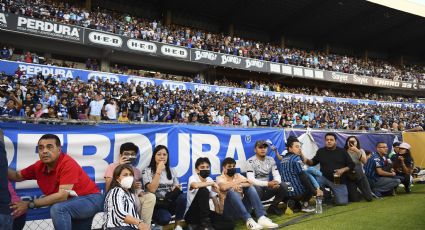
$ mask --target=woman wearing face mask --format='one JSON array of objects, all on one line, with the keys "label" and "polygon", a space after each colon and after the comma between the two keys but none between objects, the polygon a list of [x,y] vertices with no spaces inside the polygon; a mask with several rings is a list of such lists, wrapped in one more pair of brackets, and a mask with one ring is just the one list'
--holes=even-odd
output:
[{"label": "woman wearing face mask", "polygon": [[367,178],[364,173],[362,164],[365,164],[367,160],[365,151],[361,148],[360,143],[357,137],[353,136],[349,136],[346,140],[345,147],[355,165],[354,171],[348,174],[350,179],[347,183],[348,194],[349,196],[349,200],[353,202],[360,201],[360,195],[356,188],[359,188],[363,196],[367,201],[371,201],[373,197],[371,189]]},{"label": "woman wearing face mask", "polygon": [[135,202],[137,202],[135,194],[134,172],[130,164],[118,165],[114,171],[110,189],[105,198],[105,220],[104,229],[131,230],[129,229],[149,230],[150,226],[143,221],[139,216],[140,210],[137,210]]},{"label": "woman wearing face mask", "polygon": [[153,215],[153,222],[163,226],[169,224],[173,215],[175,214],[175,229],[181,230],[180,222],[183,218],[186,204],[186,197],[182,192],[182,188],[178,180],[177,175],[174,171],[170,169],[169,162],[169,152],[167,147],[162,145],[158,145],[153,152],[149,167],[143,171],[142,176],[143,181],[148,192],[154,193],[157,199]]}]

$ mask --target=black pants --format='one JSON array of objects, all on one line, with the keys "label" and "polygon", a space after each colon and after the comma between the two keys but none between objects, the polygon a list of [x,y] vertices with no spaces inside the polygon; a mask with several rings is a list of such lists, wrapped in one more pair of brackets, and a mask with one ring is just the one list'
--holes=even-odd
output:
[{"label": "black pants", "polygon": [[209,218],[210,212],[209,199],[210,199],[209,195],[209,191],[208,189],[204,187],[205,188],[200,188],[194,198],[184,218],[186,223],[193,224],[199,224],[204,220]]},{"label": "black pants", "polygon": [[410,174],[401,173],[397,172],[395,177],[394,178],[400,179],[401,183],[405,186],[406,189],[410,184]]},{"label": "black pants", "polygon": [[[368,181],[366,176],[362,175],[359,179],[352,181],[354,180],[347,180],[346,187],[347,185],[348,197],[350,202],[356,202],[360,201],[361,197],[362,194],[366,201],[372,201],[373,195],[372,197],[372,192]],[[357,189],[358,187],[361,192],[361,194],[360,194]]]},{"label": "black pants", "polygon": [[13,220],[13,230],[22,230],[24,228],[26,221],[26,216],[27,214],[26,213]]},{"label": "black pants", "polygon": [[285,183],[281,183],[279,187],[274,189],[272,188],[267,187],[255,186],[253,187],[256,189],[257,193],[262,201],[268,200],[273,197],[275,197],[273,200],[271,205],[277,207],[277,206],[284,198],[287,194],[288,189],[286,184]]},{"label": "black pants", "polygon": [[300,200],[304,202],[308,202],[315,194],[316,196],[316,189],[311,182],[309,177],[307,176],[305,172],[302,172],[299,176],[302,185],[303,185],[305,189],[305,193],[301,196]]}]

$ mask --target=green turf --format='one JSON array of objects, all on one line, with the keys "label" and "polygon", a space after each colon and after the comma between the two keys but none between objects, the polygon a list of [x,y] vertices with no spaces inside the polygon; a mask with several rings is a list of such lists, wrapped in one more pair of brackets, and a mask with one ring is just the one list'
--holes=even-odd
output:
[{"label": "green turf", "polygon": [[[280,225],[291,224],[281,228],[290,230],[307,229],[311,230],[318,229],[327,229],[325,230],[340,229],[348,230],[355,229],[363,230],[374,229],[383,229],[394,230],[398,229],[419,230],[425,230],[425,184],[415,184],[412,188],[411,194],[405,194],[404,189],[399,188],[397,196],[391,197],[385,197],[382,199],[375,199],[371,202],[364,201],[350,204],[346,206],[328,207],[324,207],[323,213],[311,215],[303,218],[305,214],[301,213],[296,213],[292,215],[285,215],[282,217],[271,216],[271,219]],[[239,222],[236,229],[246,229],[244,223]]]}]

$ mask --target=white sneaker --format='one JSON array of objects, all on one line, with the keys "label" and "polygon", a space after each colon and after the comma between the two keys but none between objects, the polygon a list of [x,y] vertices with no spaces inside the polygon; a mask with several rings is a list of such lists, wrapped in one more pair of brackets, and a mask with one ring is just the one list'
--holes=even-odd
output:
[{"label": "white sneaker", "polygon": [[315,208],[311,207],[302,207],[301,211],[307,213],[315,212]]},{"label": "white sneaker", "polygon": [[255,221],[254,219],[250,218],[249,218],[246,223],[246,226],[248,230],[260,230],[264,228],[256,222]]},{"label": "white sneaker", "polygon": [[179,225],[178,225],[173,229],[176,230],[183,230],[183,228]]},{"label": "white sneaker", "polygon": [[272,220],[265,216],[263,216],[258,219],[258,224],[265,228],[278,228],[278,224],[272,222]]}]

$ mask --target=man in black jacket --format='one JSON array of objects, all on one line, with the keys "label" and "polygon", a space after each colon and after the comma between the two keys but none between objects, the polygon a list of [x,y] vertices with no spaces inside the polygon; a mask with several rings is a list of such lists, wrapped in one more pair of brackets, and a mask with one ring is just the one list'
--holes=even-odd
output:
[{"label": "man in black jacket", "polygon": [[351,158],[345,150],[336,146],[336,133],[327,133],[325,136],[325,147],[318,150],[315,156],[311,160],[301,155],[302,158],[305,163],[311,166],[316,165],[320,163],[320,169],[323,175],[323,176],[318,178],[318,182],[323,186],[330,187],[335,197],[335,203],[338,205],[344,205],[348,203],[348,193],[346,184],[348,180],[347,176],[347,172],[353,171],[355,166]]},{"label": "man in black jacket", "polygon": [[4,135],[2,130],[0,130],[0,229],[5,230],[11,230],[13,225],[12,224],[12,220],[11,211],[9,207],[10,203],[10,194],[8,190],[8,182],[7,178],[8,166],[8,162],[6,156],[5,144],[4,139]]}]

